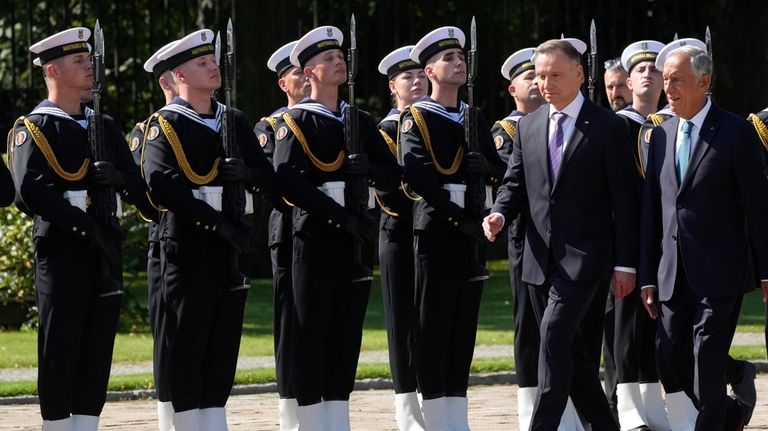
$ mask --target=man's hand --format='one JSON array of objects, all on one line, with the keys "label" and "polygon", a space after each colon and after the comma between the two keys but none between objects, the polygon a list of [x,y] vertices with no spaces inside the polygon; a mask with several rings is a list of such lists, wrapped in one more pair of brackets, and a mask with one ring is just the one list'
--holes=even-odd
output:
[{"label": "man's hand", "polygon": [[655,320],[658,316],[658,312],[654,301],[655,287],[646,287],[641,290],[641,298],[643,305],[651,318]]},{"label": "man's hand", "polygon": [[498,213],[491,213],[483,219],[482,225],[486,238],[491,242],[495,241],[496,235],[500,232],[503,227],[504,219],[502,215]]},{"label": "man's hand", "polygon": [[763,301],[764,303],[768,303],[768,281],[762,281],[761,284],[761,286],[763,294]]},{"label": "man's hand", "polygon": [[89,174],[91,183],[97,186],[103,186],[101,187],[109,186],[118,189],[122,189],[125,185],[125,180],[123,174],[111,163],[107,161],[96,161],[93,165]]},{"label": "man's hand", "polygon": [[617,300],[623,299],[625,297],[630,293],[635,286],[636,278],[635,274],[627,272],[618,271],[614,271],[612,279],[612,285],[614,289],[614,293]]},{"label": "man's hand", "polygon": [[229,183],[238,183],[249,186],[252,181],[250,169],[248,167],[242,159],[234,158],[226,158],[219,164],[219,178],[222,182]]}]

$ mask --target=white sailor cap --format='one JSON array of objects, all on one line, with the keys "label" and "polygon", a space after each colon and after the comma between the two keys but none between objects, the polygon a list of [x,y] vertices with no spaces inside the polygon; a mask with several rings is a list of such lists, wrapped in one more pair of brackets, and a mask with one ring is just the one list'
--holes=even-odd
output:
[{"label": "white sailor cap", "polygon": [[167,70],[171,70],[188,61],[195,58],[210,54],[214,54],[214,32],[208,29],[203,29],[194,32],[171,44],[167,49],[163,50],[158,53],[158,58],[162,61],[166,62]]},{"label": "white sailor cap", "polygon": [[297,45],[298,41],[293,41],[284,45],[273,53],[268,60],[267,67],[271,70],[277,73],[278,77],[282,77],[285,72],[293,67],[290,60],[290,55],[294,47]]},{"label": "white sailor cap", "polygon": [[534,65],[531,60],[536,48],[525,48],[515,52],[506,59],[501,68],[501,74],[506,79],[512,80],[517,76],[528,70],[534,69]]},{"label": "white sailor cap", "polygon": [[316,55],[322,52],[333,49],[341,49],[344,37],[340,29],[333,26],[321,26],[310,31],[301,37],[290,53],[290,63],[297,67],[304,67],[307,61]]},{"label": "white sailor cap", "polygon": [[390,80],[400,73],[409,70],[422,68],[421,64],[411,59],[410,54],[415,45],[409,45],[397,49],[391,52],[381,60],[378,66],[378,71],[382,74],[387,76]]},{"label": "white sailor cap", "polygon": [[665,60],[673,51],[684,46],[693,46],[706,52],[707,51],[705,43],[695,38],[685,38],[681,39],[678,39],[671,42],[666,45],[660,50],[655,63],[657,69],[663,70]]},{"label": "white sailor cap", "polygon": [[173,45],[179,41],[175,40],[165,45],[154,53],[152,56],[147,59],[143,66],[144,70],[153,74],[157,80],[160,76],[160,75],[170,69],[167,66],[167,61],[160,60],[159,55],[162,52],[169,49]]},{"label": "white sailor cap", "polygon": [[653,40],[643,40],[631,44],[624,49],[621,56],[621,63],[625,70],[629,73],[634,66],[641,62],[651,61],[655,62],[659,53],[664,46],[663,43]]},{"label": "white sailor cap", "polygon": [[36,43],[29,47],[30,51],[38,56],[33,60],[33,64],[40,66],[50,61],[63,56],[81,52],[91,52],[91,46],[87,41],[90,37],[91,33],[89,29],[84,27],[76,27],[58,33],[48,37]]},{"label": "white sailor cap", "polygon": [[424,65],[434,55],[442,51],[455,48],[463,49],[465,42],[465,35],[461,29],[451,26],[446,26],[434,30],[423,37],[419,41],[412,49],[410,56],[412,60]]},{"label": "white sailor cap", "polygon": [[579,54],[583,54],[587,51],[587,46],[585,42],[584,42],[579,39],[573,38],[569,38],[561,37],[561,40],[569,42],[579,53]]}]

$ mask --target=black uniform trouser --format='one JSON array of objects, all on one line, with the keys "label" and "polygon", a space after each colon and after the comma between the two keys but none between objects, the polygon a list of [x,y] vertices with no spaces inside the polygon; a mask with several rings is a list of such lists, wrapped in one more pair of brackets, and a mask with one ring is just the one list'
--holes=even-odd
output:
[{"label": "black uniform trouser", "polygon": [[304,231],[294,233],[292,275],[293,279],[294,313],[292,355],[290,368],[297,400],[300,406],[315,404],[323,400],[348,400],[354,386],[362,336],[362,328],[371,286],[371,281],[351,283],[352,242],[351,237],[332,226],[317,224]]},{"label": "black uniform trouser", "polygon": [[640,294],[641,289],[637,286],[628,296],[620,300],[616,300],[615,322],[616,334],[614,338],[614,353],[617,367],[618,383],[637,383],[658,382],[655,357],[656,323],[648,314],[643,306]]},{"label": "black uniform trouser", "polygon": [[469,238],[455,229],[434,219],[429,230],[415,230],[416,307],[418,311],[412,347],[418,384],[425,400],[449,396],[466,397],[469,373],[475,344],[479,305],[482,293],[482,282],[468,282],[469,256]]},{"label": "black uniform trouser", "polygon": [[[409,342],[416,316],[416,310],[414,306],[415,283],[413,230],[411,222],[394,219],[389,215],[381,213],[382,227],[379,233],[379,255],[384,312],[387,328],[390,369],[396,393],[416,392],[416,375],[411,363],[411,353],[409,347]],[[384,221],[390,219],[389,227],[384,227]]]},{"label": "black uniform trouser", "polygon": [[539,353],[538,390],[531,426],[531,430],[557,430],[569,394],[577,410],[591,423],[593,430],[619,430],[618,425],[614,419],[600,383],[595,351],[596,337],[602,345],[602,333],[594,334],[588,333],[591,323],[604,318],[605,282],[582,281],[576,282],[564,279],[557,269],[552,267],[544,284],[529,286],[537,318],[540,322],[541,343]]},{"label": "black uniform trouser", "polygon": [[[118,324],[122,295],[100,297],[103,285],[100,268],[100,256],[87,241],[75,238],[72,234],[51,227],[47,236],[35,238],[35,281],[40,324],[38,335],[38,390],[43,420],[60,420],[75,414],[99,416],[105,401],[115,336]],[[122,282],[122,273],[112,275],[117,282]]]},{"label": "black uniform trouser", "polygon": [[150,223],[148,230],[147,280],[148,284],[148,306],[150,325],[153,337],[153,373],[158,401],[167,402],[171,400],[163,372],[166,353],[162,339],[165,323],[162,282],[162,276],[160,260],[160,246],[157,227],[157,223]]},{"label": "black uniform trouser", "polygon": [[512,285],[513,299],[513,306],[515,313],[514,329],[515,333],[514,346],[515,368],[519,388],[536,387],[538,383],[538,375],[539,327],[533,309],[527,283],[522,281],[522,258],[523,238],[514,238],[510,231],[508,246],[510,280]]},{"label": "black uniform trouser", "polygon": [[161,238],[162,253],[161,257],[166,321],[165,332],[162,337],[167,353],[164,371],[174,410],[180,412],[200,408],[223,407],[228,399],[234,380],[239,349],[247,290],[230,290],[231,270],[230,260],[231,249],[211,234],[203,235],[186,235],[179,239]]},{"label": "black uniform trouser", "polygon": [[679,270],[671,299],[660,303],[659,330],[659,347],[662,358],[669,366],[669,370],[700,412],[696,421],[696,430],[722,430],[729,409],[735,407],[727,395],[725,372],[728,360],[728,352],[735,332],[742,301],[742,295],[715,298],[699,296],[692,291],[684,271]]},{"label": "black uniform trouser", "polygon": [[[276,369],[276,377],[279,396],[283,398],[296,398],[289,365],[291,350],[291,341],[293,318],[293,291],[291,269],[293,254],[292,242],[289,234],[283,236],[284,241],[271,245],[270,250],[273,283],[274,339],[274,346]],[[291,224],[290,217],[282,220],[290,228]],[[271,217],[269,231],[273,229]]]}]

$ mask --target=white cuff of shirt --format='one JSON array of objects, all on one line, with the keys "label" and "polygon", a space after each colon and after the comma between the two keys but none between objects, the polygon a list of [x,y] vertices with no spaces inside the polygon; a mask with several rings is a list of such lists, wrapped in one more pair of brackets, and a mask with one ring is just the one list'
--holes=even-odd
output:
[{"label": "white cuff of shirt", "polygon": [[506,222],[505,223],[505,218],[503,214],[496,212],[495,212],[491,214],[496,214],[500,216],[502,220],[502,227],[504,226]]},{"label": "white cuff of shirt", "polygon": [[646,285],[641,287],[641,291],[643,289],[650,288],[654,288],[655,290],[656,286],[654,285]]},{"label": "white cuff of shirt", "polygon": [[634,268],[628,267],[616,266],[615,268],[614,266],[614,271],[623,272],[632,274],[636,274],[636,269]]}]

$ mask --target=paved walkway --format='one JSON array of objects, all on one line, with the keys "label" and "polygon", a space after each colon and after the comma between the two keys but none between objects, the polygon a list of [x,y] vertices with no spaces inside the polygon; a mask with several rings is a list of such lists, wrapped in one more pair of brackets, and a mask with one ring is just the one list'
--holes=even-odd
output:
[{"label": "paved walkway", "polygon": [[[478,431],[508,431],[517,429],[516,410],[516,385],[511,385],[473,386],[469,391],[469,416],[471,428]],[[277,430],[277,397],[273,394],[232,396],[228,404],[228,421],[230,431],[256,431]],[[350,411],[352,429],[356,431],[396,431],[393,415],[393,396],[390,390],[368,390],[353,392]],[[156,430],[155,401],[108,402],[104,409],[100,425],[100,430]],[[0,431],[40,430],[39,406],[35,405],[0,406]],[[768,375],[762,374],[757,378],[758,403],[748,430],[768,430]]]},{"label": "paved walkway", "polygon": [[[8,368],[0,370],[0,382],[32,380],[37,380],[37,368]],[[152,373],[152,361],[134,363],[114,363],[110,374],[118,375]],[[513,357],[513,345],[491,345],[489,346],[476,346],[474,356],[476,358]],[[262,356],[260,357],[241,357],[238,361],[238,370],[244,370],[268,367],[274,368],[275,364],[273,356]],[[764,333],[745,333],[735,333],[733,345],[765,345]],[[373,351],[361,352],[359,363],[387,363],[389,359],[387,351]]]}]

